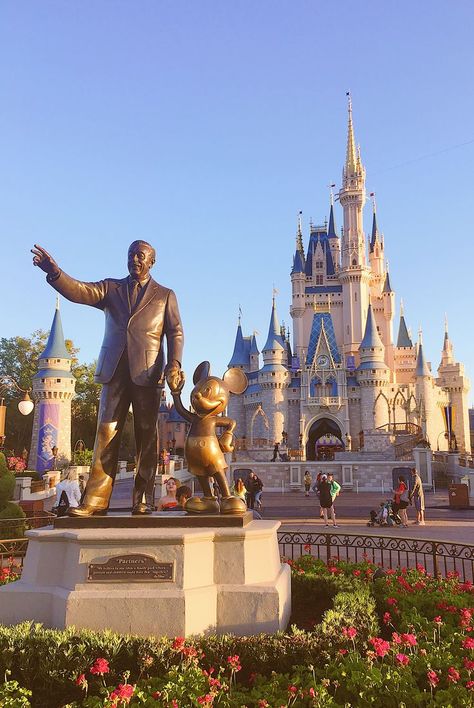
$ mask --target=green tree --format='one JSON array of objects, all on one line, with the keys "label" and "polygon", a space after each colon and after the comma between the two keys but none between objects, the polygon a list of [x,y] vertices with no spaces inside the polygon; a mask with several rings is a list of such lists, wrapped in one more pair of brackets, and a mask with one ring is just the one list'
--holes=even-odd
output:
[{"label": "green tree", "polygon": [[73,373],[76,378],[76,383],[75,390],[76,394],[72,401],[72,446],[79,440],[83,440],[85,444],[86,448],[92,448],[94,443],[97,417],[101,385],[94,382],[94,373],[96,366],[95,361],[90,364],[79,364],[73,369]]}]

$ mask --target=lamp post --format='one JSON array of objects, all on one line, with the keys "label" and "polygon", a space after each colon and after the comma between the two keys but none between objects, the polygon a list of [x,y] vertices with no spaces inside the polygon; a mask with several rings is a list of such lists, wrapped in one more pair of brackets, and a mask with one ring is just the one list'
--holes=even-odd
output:
[{"label": "lamp post", "polygon": [[[31,389],[22,389],[10,375],[0,375],[0,395],[6,392],[10,388],[23,394],[23,396],[18,405],[19,412],[24,416],[29,415],[33,410],[34,404],[29,394]],[[5,440],[6,408],[3,397],[0,397],[0,449],[3,449]]]}]

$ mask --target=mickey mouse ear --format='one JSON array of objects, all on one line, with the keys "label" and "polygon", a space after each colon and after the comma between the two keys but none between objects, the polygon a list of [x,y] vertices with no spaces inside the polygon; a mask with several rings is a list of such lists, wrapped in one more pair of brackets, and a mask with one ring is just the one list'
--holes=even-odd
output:
[{"label": "mickey mouse ear", "polygon": [[197,384],[200,381],[205,379],[209,376],[210,370],[210,364],[208,361],[204,361],[199,364],[195,370],[193,377],[193,384]]},{"label": "mickey mouse ear", "polygon": [[225,372],[223,379],[230,392],[235,394],[239,394],[243,393],[246,389],[248,385],[248,380],[246,374],[242,370],[238,368],[232,367]]}]

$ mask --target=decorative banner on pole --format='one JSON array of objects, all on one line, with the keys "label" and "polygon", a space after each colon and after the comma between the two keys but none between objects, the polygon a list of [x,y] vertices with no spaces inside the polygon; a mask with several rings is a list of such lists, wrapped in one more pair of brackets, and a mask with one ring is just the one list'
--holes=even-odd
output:
[{"label": "decorative banner on pole", "polygon": [[454,421],[454,408],[451,403],[447,405],[442,407],[443,415],[445,426],[446,431],[448,438],[449,447],[451,450],[451,443],[453,435]]},{"label": "decorative banner on pole", "polygon": [[51,469],[53,459],[52,448],[58,445],[59,422],[60,414],[60,404],[51,402],[46,402],[40,406],[39,417],[39,427],[37,457],[37,470],[40,472],[45,472]]}]

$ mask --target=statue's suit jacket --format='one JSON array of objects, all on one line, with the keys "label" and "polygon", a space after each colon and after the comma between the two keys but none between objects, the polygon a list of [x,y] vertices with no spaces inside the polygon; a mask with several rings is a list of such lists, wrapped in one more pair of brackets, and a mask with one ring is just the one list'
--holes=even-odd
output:
[{"label": "statue's suit jacket", "polygon": [[183,331],[176,297],[173,291],[164,287],[150,278],[142,297],[133,312],[131,310],[128,285],[129,279],[105,279],[98,282],[84,282],[74,279],[62,271],[57,279],[51,280],[48,276],[47,281],[61,294],[72,302],[93,306],[104,311],[105,317],[105,333],[97,364],[95,375],[95,382],[105,384],[111,380],[124,350],[127,349],[130,376],[135,385],[151,387],[163,384],[163,373],[165,361],[162,345],[163,335],[167,340],[167,361],[177,360],[181,364],[183,345]]}]

